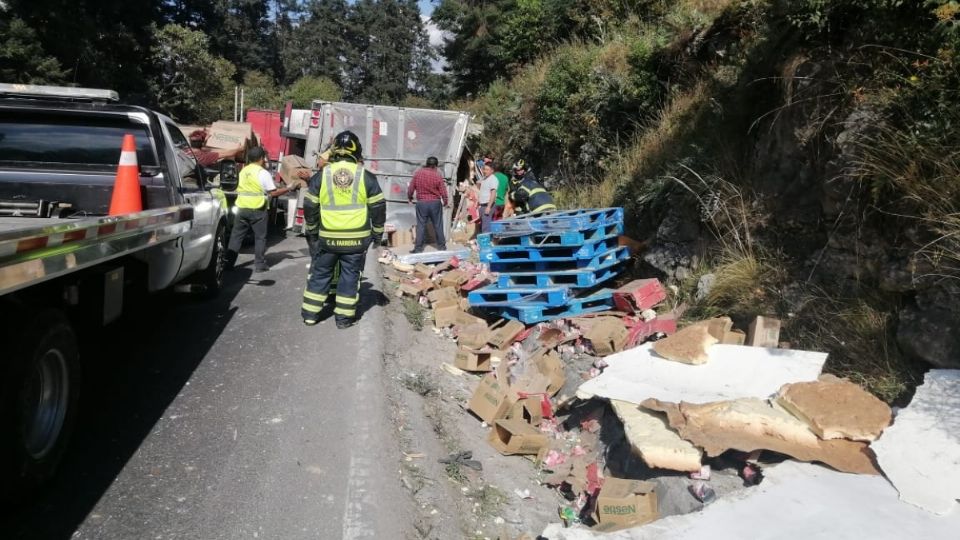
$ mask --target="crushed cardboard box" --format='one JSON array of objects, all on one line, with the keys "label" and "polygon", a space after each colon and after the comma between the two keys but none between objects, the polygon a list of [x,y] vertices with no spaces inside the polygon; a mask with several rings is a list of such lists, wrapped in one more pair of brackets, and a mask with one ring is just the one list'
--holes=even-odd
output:
[{"label": "crushed cardboard box", "polygon": [[613,297],[614,303],[617,309],[626,313],[640,312],[652,308],[661,302],[666,299],[666,292],[659,280],[655,279],[640,279],[628,283],[617,289],[613,293]]},{"label": "crushed cardboard box", "polygon": [[892,420],[892,413],[889,406],[859,386],[845,379],[841,379],[831,375],[821,375],[818,381],[787,384],[781,388],[776,398],[778,404],[808,425],[810,429],[822,439],[847,439],[859,441],[875,441]]},{"label": "crushed cardboard box", "polygon": [[647,409],[666,413],[669,424],[683,438],[704,450],[708,456],[715,457],[730,449],[748,452],[759,450],[770,450],[790,456],[801,461],[815,461],[824,463],[840,471],[861,474],[880,474],[873,462],[873,456],[867,444],[848,440],[821,440],[801,421],[774,403],[754,398],[743,399],[698,405],[687,403],[665,403],[651,398],[640,404]]},{"label": "crushed cardboard box", "polygon": [[489,339],[490,333],[488,325],[482,321],[466,325],[460,327],[457,336],[458,344],[462,347],[473,349],[481,349],[486,345]]},{"label": "crushed cardboard box", "polygon": [[460,286],[467,282],[470,278],[468,274],[462,270],[456,269],[458,270],[452,270],[446,273],[441,277],[440,286],[445,287],[453,287],[459,289]]},{"label": "crushed cardboard box", "polygon": [[597,498],[595,517],[597,525],[594,529],[600,531],[611,531],[636,526],[655,521],[659,518],[658,502],[655,483],[646,481],[622,479],[609,477],[605,480]]},{"label": "crushed cardboard box", "polygon": [[547,380],[546,392],[553,397],[563,386],[566,380],[563,363],[557,352],[551,349],[544,349],[532,356],[533,363],[536,368]]},{"label": "crushed cardboard box", "polygon": [[593,322],[588,329],[584,332],[583,337],[591,342],[595,353],[600,356],[607,356],[623,350],[626,345],[629,338],[629,333],[621,319],[614,317],[600,317]]},{"label": "crushed cardboard box", "polygon": [[492,371],[492,353],[472,350],[461,347],[456,354],[454,362],[455,367],[466,371],[475,372],[487,372]]},{"label": "crushed cardboard box", "polygon": [[494,426],[489,435],[488,442],[503,455],[537,455],[547,443],[547,437],[540,430],[520,419],[515,418],[494,421]]},{"label": "crushed cardboard box", "polygon": [[525,325],[518,321],[514,320],[510,320],[493,328],[493,331],[488,339],[488,343],[494,347],[500,349],[511,344],[518,335],[525,330]]},{"label": "crushed cardboard box", "polygon": [[446,305],[459,305],[460,297],[455,288],[451,287],[443,287],[441,288],[432,290],[427,293],[427,297],[431,304],[434,308]]},{"label": "crushed cardboard box", "polygon": [[515,392],[511,390],[506,382],[497,377],[496,373],[488,373],[482,378],[468,403],[468,409],[488,424],[493,424],[495,420],[506,417],[510,410],[519,399]]},{"label": "crushed cardboard box", "polygon": [[300,178],[298,173],[305,171],[312,174],[311,168],[302,157],[295,155],[288,155],[283,157],[280,161],[279,175],[282,180],[289,185],[297,185],[295,184],[305,185],[305,180]]},{"label": "crushed cardboard box", "polygon": [[746,335],[744,332],[737,330],[731,330],[724,332],[723,337],[719,343],[725,344],[736,345],[745,345]]}]

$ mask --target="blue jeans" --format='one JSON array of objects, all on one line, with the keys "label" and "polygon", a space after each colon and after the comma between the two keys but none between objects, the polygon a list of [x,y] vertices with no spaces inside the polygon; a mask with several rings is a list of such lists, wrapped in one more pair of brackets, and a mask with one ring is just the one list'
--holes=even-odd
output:
[{"label": "blue jeans", "polygon": [[414,251],[422,251],[426,240],[427,222],[432,222],[435,232],[438,250],[446,250],[446,244],[444,235],[443,212],[442,200],[434,200],[432,201],[417,201],[416,206],[417,230]]}]

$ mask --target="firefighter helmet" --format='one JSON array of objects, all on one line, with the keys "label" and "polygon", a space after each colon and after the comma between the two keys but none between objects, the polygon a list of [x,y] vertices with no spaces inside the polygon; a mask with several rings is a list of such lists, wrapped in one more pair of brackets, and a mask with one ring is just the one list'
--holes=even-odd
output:
[{"label": "firefighter helmet", "polygon": [[333,142],[331,149],[333,155],[338,156],[349,157],[357,161],[362,160],[362,147],[359,139],[356,134],[350,131],[343,131],[336,136]]}]

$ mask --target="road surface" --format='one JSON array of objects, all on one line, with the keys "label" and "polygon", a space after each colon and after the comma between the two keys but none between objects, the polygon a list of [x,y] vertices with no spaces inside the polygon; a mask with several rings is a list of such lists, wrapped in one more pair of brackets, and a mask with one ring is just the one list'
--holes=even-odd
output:
[{"label": "road surface", "polygon": [[375,278],[365,282],[361,292],[362,323],[348,330],[336,331],[332,318],[311,329],[300,323],[299,308],[308,259],[303,238],[272,239],[268,254],[271,272],[253,275],[250,254],[241,255],[237,270],[227,277],[226,289],[219,299],[205,302],[175,294],[148,299],[118,327],[91,340],[86,350],[97,357],[96,367],[86,372],[81,421],[56,481],[36,500],[0,514],[0,538],[148,539],[185,538],[210,539],[271,538],[404,538],[408,503],[398,483],[397,453],[381,382],[383,296]]}]

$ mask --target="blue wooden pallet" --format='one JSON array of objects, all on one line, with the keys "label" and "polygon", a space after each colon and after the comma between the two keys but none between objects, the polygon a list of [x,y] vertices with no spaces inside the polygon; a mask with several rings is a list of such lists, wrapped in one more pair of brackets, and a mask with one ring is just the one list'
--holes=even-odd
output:
[{"label": "blue wooden pallet", "polygon": [[556,319],[580,316],[585,314],[611,310],[614,306],[611,289],[603,289],[588,296],[571,299],[566,305],[557,307],[529,306],[513,306],[497,308],[496,312],[503,317],[518,320],[528,325]]},{"label": "blue wooden pallet", "polygon": [[510,236],[537,233],[552,233],[585,230],[598,225],[622,223],[624,213],[622,208],[592,209],[588,209],[548,213],[535,216],[522,216],[495,221],[491,223],[490,232],[495,235],[506,235]]},{"label": "blue wooden pallet", "polygon": [[612,224],[600,222],[588,228],[577,231],[564,231],[556,233],[536,233],[517,236],[499,236],[488,233],[479,234],[476,239],[481,250],[504,246],[548,247],[581,245],[585,243],[622,235],[624,231],[624,226],[622,221]]},{"label": "blue wooden pallet", "polygon": [[533,287],[516,287],[500,288],[495,285],[492,285],[468,292],[468,301],[472,307],[494,307],[524,305],[548,307],[565,305],[572,295],[568,287],[549,287],[545,288]]},{"label": "blue wooden pallet", "polygon": [[574,246],[537,247],[515,246],[496,246],[480,250],[479,257],[481,262],[492,263],[502,263],[506,264],[549,261],[567,261],[575,259],[590,259],[619,247],[618,237],[610,237],[605,239]]},{"label": "blue wooden pallet", "polygon": [[596,268],[588,268],[572,270],[533,272],[518,272],[500,273],[497,279],[496,285],[501,288],[512,287],[539,287],[566,286],[572,288],[590,288],[606,281],[622,273],[622,260],[613,257],[608,261]]},{"label": "blue wooden pallet", "polygon": [[489,262],[491,272],[504,273],[533,272],[554,272],[574,270],[595,269],[611,264],[615,261],[623,261],[630,258],[629,251],[626,246],[619,246],[602,253],[597,254],[590,258],[530,261]]}]

